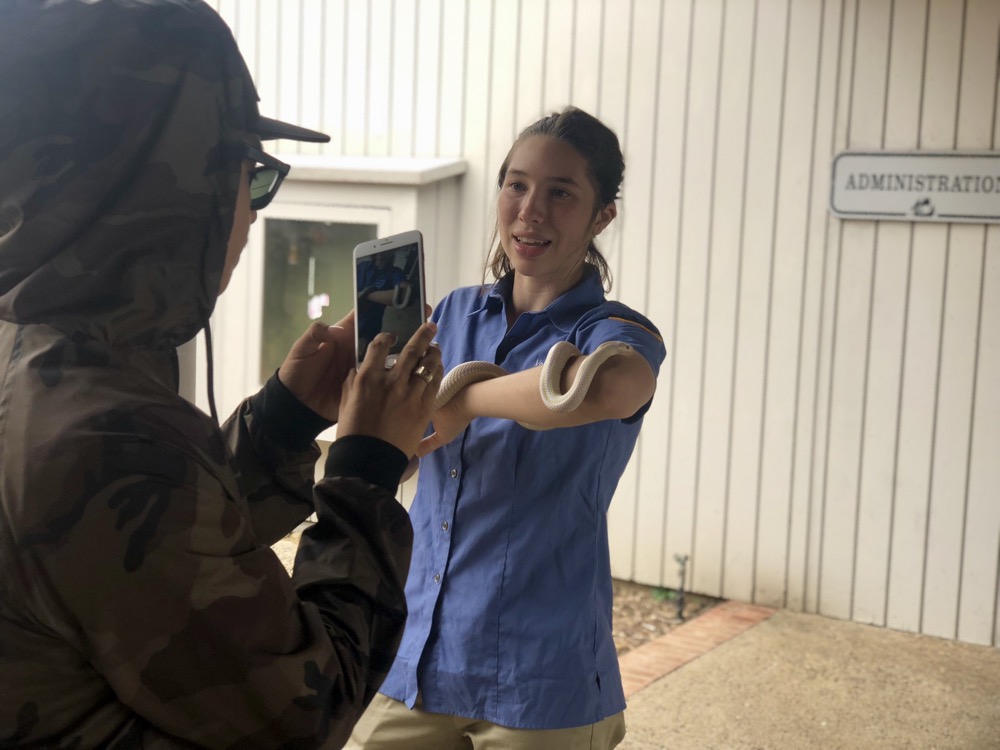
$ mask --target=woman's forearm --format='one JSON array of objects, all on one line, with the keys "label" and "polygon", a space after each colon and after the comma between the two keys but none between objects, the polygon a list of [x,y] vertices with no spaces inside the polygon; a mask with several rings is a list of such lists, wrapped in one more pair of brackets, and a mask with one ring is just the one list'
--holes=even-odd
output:
[{"label": "woman's forearm", "polygon": [[[634,351],[611,358],[599,368],[582,403],[573,412],[561,413],[550,410],[541,399],[539,384],[542,366],[501,377],[472,384],[463,389],[456,397],[461,399],[461,410],[472,418],[481,416],[508,419],[549,428],[576,426],[606,419],[624,419],[634,414],[652,397],[655,386],[655,378],[646,360]],[[578,356],[571,359],[563,373],[560,391],[565,393],[575,381],[584,357]]]}]

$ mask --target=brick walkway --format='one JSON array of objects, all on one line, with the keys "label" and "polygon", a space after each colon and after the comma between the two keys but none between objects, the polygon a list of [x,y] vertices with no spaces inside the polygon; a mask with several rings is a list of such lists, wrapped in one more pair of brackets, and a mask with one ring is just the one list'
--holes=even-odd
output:
[{"label": "brick walkway", "polygon": [[725,602],[658,638],[629,651],[619,658],[625,695],[629,697],[648,685],[770,617],[775,613],[774,609],[738,602]]}]

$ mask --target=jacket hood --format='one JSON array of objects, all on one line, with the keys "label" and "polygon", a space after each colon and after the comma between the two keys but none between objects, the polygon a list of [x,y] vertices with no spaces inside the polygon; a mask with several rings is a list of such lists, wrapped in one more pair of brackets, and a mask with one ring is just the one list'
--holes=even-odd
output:
[{"label": "jacket hood", "polygon": [[173,348],[193,337],[208,320],[217,297],[238,188],[243,143],[251,136],[248,125],[258,118],[256,91],[232,34],[216,12],[199,0],[4,0],[0,5],[0,228],[0,319],[21,323],[46,323],[70,335],[153,349]]}]

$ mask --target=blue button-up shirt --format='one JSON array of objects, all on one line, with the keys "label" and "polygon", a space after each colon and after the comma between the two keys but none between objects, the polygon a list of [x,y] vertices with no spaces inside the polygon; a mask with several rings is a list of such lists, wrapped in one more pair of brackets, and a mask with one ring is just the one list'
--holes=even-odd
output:
[{"label": "blue button-up shirt", "polygon": [[[575,427],[533,432],[509,420],[477,418],[460,437],[422,460],[411,515],[416,540],[406,590],[409,614],[402,644],[381,692],[413,706],[419,689],[424,710],[489,721],[514,728],[551,729],[591,724],[623,710],[625,704],[612,630],[612,594],[606,514],[615,489],[633,449],[647,405],[628,420],[607,420]],[[478,287],[459,289],[444,299],[434,312],[446,370],[471,359],[492,361],[512,372],[539,366],[555,342],[567,339],[587,354],[606,341],[626,341],[647,359],[655,374],[666,353],[652,323],[622,304],[606,301],[596,272],[542,311],[521,314],[508,332],[506,318],[509,277],[485,293]]]}]

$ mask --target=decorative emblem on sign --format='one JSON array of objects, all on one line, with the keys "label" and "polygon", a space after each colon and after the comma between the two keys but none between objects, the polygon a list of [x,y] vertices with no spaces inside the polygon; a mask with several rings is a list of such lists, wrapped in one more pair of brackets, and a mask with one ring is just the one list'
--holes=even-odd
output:
[{"label": "decorative emblem on sign", "polygon": [[919,217],[929,217],[934,215],[935,210],[930,198],[925,198],[917,201],[913,206],[912,211],[914,216]]}]

